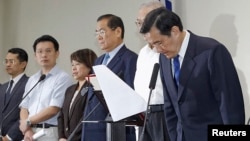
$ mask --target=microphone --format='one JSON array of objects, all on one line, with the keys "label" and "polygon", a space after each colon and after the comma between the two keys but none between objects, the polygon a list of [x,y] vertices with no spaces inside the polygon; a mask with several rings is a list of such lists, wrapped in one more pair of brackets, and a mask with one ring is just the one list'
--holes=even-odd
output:
[{"label": "microphone", "polygon": [[39,79],[38,81],[27,93],[21,100],[17,105],[18,106],[29,94],[38,84],[46,78],[46,75],[44,74],[42,74]]},{"label": "microphone", "polygon": [[150,91],[149,94],[149,98],[147,103],[147,107],[144,119],[144,123],[143,126],[139,140],[139,141],[143,141],[144,134],[145,132],[145,128],[148,116],[149,109],[149,105],[152,93],[152,90],[155,89],[155,88],[157,77],[159,70],[159,65],[160,64],[156,63],[154,65],[153,71],[152,73],[150,82],[149,87]]},{"label": "microphone", "polygon": [[[85,119],[86,121],[89,117],[89,116],[93,115],[92,114],[95,110],[100,104],[100,102],[98,102],[95,106],[88,114],[84,119],[79,121],[79,122],[73,131],[68,138],[67,141],[72,141],[72,139],[74,136],[76,132],[83,123],[85,123]],[[94,121],[91,123],[97,123],[102,121]]]},{"label": "microphone", "polygon": [[[101,104],[101,103],[100,99],[99,101],[91,110],[84,118],[81,119],[83,120],[80,120],[75,128],[72,132],[67,139],[67,141],[72,141],[72,139],[76,133],[79,128],[81,128],[81,125],[85,123],[96,123],[107,122],[105,121],[86,121],[95,111]],[[121,79],[123,80],[123,72],[121,69],[116,75]],[[86,108],[87,110],[87,106],[89,101],[87,101],[86,104]],[[89,87],[88,87],[89,89],[91,88]],[[95,93],[93,90],[94,94],[95,94]],[[96,97],[98,98],[97,95]]]},{"label": "microphone", "polygon": [[160,64],[156,63],[155,62],[152,74],[151,79],[149,86],[150,89],[154,89],[156,84],[157,77],[159,69],[159,65]]},{"label": "microphone", "polygon": [[[2,128],[2,124],[4,120],[8,118],[19,105],[28,95],[38,84],[39,83],[45,79],[46,77],[46,75],[44,74],[42,74],[39,79],[37,83],[28,91],[26,95],[25,94],[23,98],[22,96],[22,99],[8,112],[3,118],[1,122],[1,125],[0,132]],[[1,135],[2,135],[1,131],[0,134]],[[1,141],[1,138],[0,140]]]},{"label": "microphone", "polygon": [[46,77],[45,73],[44,75],[43,73],[40,77],[40,78],[37,83],[38,83],[45,79]]}]

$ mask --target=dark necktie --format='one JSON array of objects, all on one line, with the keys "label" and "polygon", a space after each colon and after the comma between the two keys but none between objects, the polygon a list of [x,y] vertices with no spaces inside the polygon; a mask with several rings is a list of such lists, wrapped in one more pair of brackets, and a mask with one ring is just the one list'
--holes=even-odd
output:
[{"label": "dark necktie", "polygon": [[9,86],[7,91],[5,95],[5,105],[6,103],[7,102],[8,102],[11,96],[11,91],[13,84],[14,81],[12,79],[9,83]]},{"label": "dark necktie", "polygon": [[108,60],[110,57],[108,53],[106,53],[102,63],[103,65],[107,65]]},{"label": "dark necktie", "polygon": [[180,68],[179,55],[177,55],[176,58],[175,56],[173,61],[174,67],[174,77],[177,87],[179,86],[179,80]]}]

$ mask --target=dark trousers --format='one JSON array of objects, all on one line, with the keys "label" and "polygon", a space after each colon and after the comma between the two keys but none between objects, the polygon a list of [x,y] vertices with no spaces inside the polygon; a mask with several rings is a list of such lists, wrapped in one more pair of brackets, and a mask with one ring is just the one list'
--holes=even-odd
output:
[{"label": "dark trousers", "polygon": [[[159,111],[161,112],[152,112],[148,113],[148,119],[145,128],[143,139],[143,141],[170,141],[168,133],[166,126],[166,124],[164,116],[165,116],[163,111]],[[139,127],[139,138],[141,133],[142,127]]]}]

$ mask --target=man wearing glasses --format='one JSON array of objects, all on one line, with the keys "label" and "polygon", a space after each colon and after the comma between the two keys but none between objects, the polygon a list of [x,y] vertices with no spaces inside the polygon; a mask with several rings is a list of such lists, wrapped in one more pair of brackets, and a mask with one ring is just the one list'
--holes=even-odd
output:
[{"label": "man wearing glasses", "polygon": [[0,140],[4,141],[8,141],[12,140],[17,141],[24,139],[23,138],[22,132],[18,129],[19,123],[19,117],[20,109],[14,106],[19,106],[16,104],[21,102],[24,91],[25,86],[27,81],[28,81],[28,78],[24,72],[28,62],[28,56],[25,50],[24,50],[20,48],[11,48],[13,49],[9,49],[5,59],[3,63],[5,66],[6,71],[10,76],[10,81],[7,82],[0,86],[0,136],[1,136]]},{"label": "man wearing glasses", "polygon": [[[134,88],[133,82],[136,69],[137,54],[128,49],[123,41],[125,31],[123,22],[121,18],[115,15],[110,14],[106,14],[101,16],[97,19],[96,34],[96,38],[101,48],[105,53],[96,59],[95,65],[99,65],[102,64],[107,66],[110,70],[116,74],[126,83],[132,88]],[[82,137],[82,141],[106,141],[106,123],[99,123],[97,124],[83,124]],[[88,120],[105,120],[108,114],[102,106],[99,106],[93,114],[89,116]],[[93,107],[95,107],[99,102],[95,95],[88,95],[88,105],[85,107],[89,108],[85,110],[84,117],[88,115]],[[126,141],[136,141],[135,135],[135,131],[134,127],[126,127]]]}]

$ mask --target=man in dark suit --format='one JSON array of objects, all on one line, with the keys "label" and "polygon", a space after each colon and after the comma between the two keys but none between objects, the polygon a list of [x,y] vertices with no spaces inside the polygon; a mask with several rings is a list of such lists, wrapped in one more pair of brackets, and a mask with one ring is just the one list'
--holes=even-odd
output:
[{"label": "man in dark suit", "polygon": [[11,48],[13,49],[9,49],[5,59],[4,62],[6,69],[7,72],[10,76],[10,81],[7,82],[3,84],[0,88],[0,111],[1,109],[0,118],[0,124],[2,140],[5,141],[13,140],[14,141],[19,141],[23,139],[23,135],[19,129],[19,117],[20,109],[17,107],[15,107],[22,100],[22,98],[24,91],[25,86],[28,79],[28,78],[24,73],[28,60],[28,56],[25,50],[24,50],[20,48]]},{"label": "man in dark suit", "polygon": [[164,106],[167,129],[169,130],[169,134],[172,141],[207,141],[208,132],[206,127],[210,124],[245,124],[245,116],[243,96],[237,73],[232,59],[230,54],[224,45],[213,39],[205,37],[198,36],[189,31],[184,30],[179,16],[172,12],[164,8],[159,8],[152,11],[146,16],[140,32],[143,33],[148,42],[157,48],[157,51],[161,53],[160,58],[160,71],[164,89]]},{"label": "man in dark suit", "polygon": [[[102,55],[96,60],[95,65],[105,64],[105,65],[131,87],[134,88],[133,84],[135,73],[136,68],[137,54],[128,49],[125,45],[123,41],[124,35],[124,26],[121,18],[117,16],[110,14],[100,16],[97,20],[96,37],[102,50],[106,53]],[[91,124],[87,124],[83,124],[82,137],[82,141],[106,141],[106,123]],[[105,120],[108,114],[107,110],[101,105],[95,109],[96,105],[98,105],[99,101],[93,93],[88,95],[88,103],[86,111],[85,109],[84,117],[88,119],[85,120]],[[134,141],[136,140],[134,127],[126,127],[126,141]],[[92,114],[88,114],[94,110],[92,109],[96,110]]]}]

